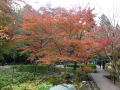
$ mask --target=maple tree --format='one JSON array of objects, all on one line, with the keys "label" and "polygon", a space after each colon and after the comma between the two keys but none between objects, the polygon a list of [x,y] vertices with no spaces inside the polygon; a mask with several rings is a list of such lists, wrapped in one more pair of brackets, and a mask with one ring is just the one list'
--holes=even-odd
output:
[{"label": "maple tree", "polygon": [[59,48],[58,47],[60,55],[58,56],[59,60],[65,61],[66,60],[74,61],[75,63],[75,68],[73,69],[76,69],[76,66],[77,62],[82,61],[86,61],[84,62],[88,63],[88,58],[92,52],[91,51],[91,46],[93,42],[88,39],[88,37],[86,37],[89,32],[91,32],[92,26],[94,26],[95,22],[93,19],[95,16],[96,15],[92,14],[93,9],[86,9],[76,8],[78,9],[74,8],[69,10],[66,10],[63,8],[57,11],[56,19],[57,23],[56,25],[60,32],[57,35],[63,38],[59,39],[57,39],[56,42],[58,44]]},{"label": "maple tree", "polygon": [[29,43],[24,50],[24,52],[28,51],[31,52],[31,57],[30,55],[29,60],[33,61],[35,56],[38,56],[38,60],[36,60],[42,62],[45,64],[55,64],[53,63],[57,60],[63,61],[67,60],[68,61],[73,61],[77,62],[82,60],[83,61],[88,62],[87,58],[91,55],[92,51],[91,53],[92,50],[90,46],[92,46],[93,41],[89,40],[86,36],[86,35],[93,30],[91,30],[95,23],[95,22],[93,18],[96,16],[92,13],[93,9],[87,8],[89,9],[81,9],[80,7],[76,8],[73,8],[69,10],[63,9],[65,8],[60,8],[54,9],[42,7],[38,11],[34,10],[31,6],[26,6],[27,10],[24,13],[22,26],[26,32],[26,34],[24,38],[25,41],[28,41],[29,39]]}]

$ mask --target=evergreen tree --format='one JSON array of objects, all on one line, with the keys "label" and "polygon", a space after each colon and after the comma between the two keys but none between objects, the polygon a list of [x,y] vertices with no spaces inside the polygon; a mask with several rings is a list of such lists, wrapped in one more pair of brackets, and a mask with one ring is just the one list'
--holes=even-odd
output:
[{"label": "evergreen tree", "polygon": [[111,25],[111,23],[108,17],[104,14],[102,14],[100,18],[100,25]]}]

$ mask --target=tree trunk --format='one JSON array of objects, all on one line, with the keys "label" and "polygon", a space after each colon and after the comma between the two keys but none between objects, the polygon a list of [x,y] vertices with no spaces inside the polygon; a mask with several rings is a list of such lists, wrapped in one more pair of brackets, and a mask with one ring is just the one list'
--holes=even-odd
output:
[{"label": "tree trunk", "polygon": [[51,65],[48,65],[48,71],[50,71],[50,69]]},{"label": "tree trunk", "polygon": [[35,61],[34,68],[34,78],[37,72],[37,63]]},{"label": "tree trunk", "polygon": [[77,68],[77,62],[74,62],[73,70],[76,70]]},{"label": "tree trunk", "polygon": [[114,74],[113,79],[114,85],[116,83],[116,79]]},{"label": "tree trunk", "polygon": [[67,69],[67,61],[65,61],[63,62],[64,68],[65,73]]},{"label": "tree trunk", "polygon": [[14,65],[16,62],[14,57],[14,59]]}]

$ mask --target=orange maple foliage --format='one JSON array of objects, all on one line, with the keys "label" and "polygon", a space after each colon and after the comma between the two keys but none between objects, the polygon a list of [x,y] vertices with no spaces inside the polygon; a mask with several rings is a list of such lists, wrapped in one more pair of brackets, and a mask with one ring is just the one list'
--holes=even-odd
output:
[{"label": "orange maple foliage", "polygon": [[12,7],[13,4],[17,4],[17,3],[11,0],[3,0],[1,1],[0,2],[0,39],[3,40],[3,39],[6,40],[12,40],[13,36],[14,38],[16,27],[17,29],[18,24],[17,19],[16,21],[17,17],[17,14]]},{"label": "orange maple foliage", "polygon": [[59,8],[54,10],[49,8],[49,10],[47,10],[52,12],[48,14],[45,7],[43,11],[36,11],[32,8],[28,8],[30,9],[24,12],[23,22],[22,26],[24,30],[25,30],[27,34],[26,33],[27,38],[24,39],[30,41],[30,43],[24,50],[24,52],[27,51],[31,52],[31,57],[30,55],[29,60],[33,61],[35,56],[39,56],[38,61],[41,61],[47,64],[49,64],[53,63],[57,60],[61,60],[62,61],[67,60],[74,61],[78,61],[82,60],[88,62],[87,58],[91,55],[92,51],[92,47],[93,41],[89,40],[86,36],[89,32],[93,32],[90,30],[92,29],[91,26],[94,26],[95,22],[93,19],[96,16],[92,13],[93,9],[88,8],[90,9],[73,8],[69,10],[67,10],[63,8]]}]

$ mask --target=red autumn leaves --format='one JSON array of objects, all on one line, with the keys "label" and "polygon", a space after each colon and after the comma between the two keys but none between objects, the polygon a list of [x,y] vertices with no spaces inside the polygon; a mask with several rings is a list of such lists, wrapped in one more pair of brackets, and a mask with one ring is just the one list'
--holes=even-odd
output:
[{"label": "red autumn leaves", "polygon": [[35,56],[39,56],[38,61],[41,61],[47,64],[53,63],[57,60],[61,60],[62,61],[66,60],[75,61],[83,61],[88,62],[88,57],[92,56],[94,55],[93,45],[94,40],[92,40],[85,36],[87,35],[87,34],[92,32],[92,27],[90,27],[95,25],[94,17],[96,16],[93,13],[93,9],[87,9],[75,8],[68,10],[63,8],[53,9],[49,8],[48,12],[46,8],[45,7],[43,11],[39,11],[31,10],[24,12],[22,28],[28,33],[31,33],[27,36],[26,34],[27,40],[30,40],[30,45],[28,46],[23,50],[28,51],[32,52],[31,53],[31,57],[28,59],[33,60]]}]

